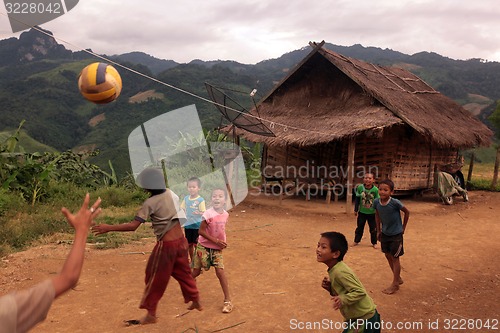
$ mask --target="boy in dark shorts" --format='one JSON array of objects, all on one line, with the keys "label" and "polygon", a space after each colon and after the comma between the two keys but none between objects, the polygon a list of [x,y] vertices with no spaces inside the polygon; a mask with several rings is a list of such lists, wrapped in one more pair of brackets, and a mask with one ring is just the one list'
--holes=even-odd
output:
[{"label": "boy in dark shorts", "polygon": [[375,210],[373,206],[374,199],[379,198],[378,188],[374,184],[374,173],[366,173],[363,179],[363,183],[356,187],[356,199],[355,212],[357,223],[357,227],[355,231],[355,236],[353,246],[359,245],[363,235],[366,222],[368,222],[371,243],[373,248],[377,248],[377,233],[375,217]]},{"label": "boy in dark shorts", "polygon": [[[401,269],[401,265],[399,257],[404,254],[403,241],[403,236],[410,214],[409,210],[397,199],[392,197],[394,190],[394,184],[390,179],[385,179],[379,183],[379,192],[380,198],[374,200],[374,204],[378,239],[381,243],[381,248],[385,255],[393,274],[393,280],[391,285],[382,291],[388,295],[395,293],[403,282],[400,275]],[[404,213],[404,217],[402,222],[400,211]]]},{"label": "boy in dark shorts", "polygon": [[187,182],[187,187],[189,195],[185,196],[181,203],[180,207],[186,212],[186,222],[184,225],[185,236],[189,245],[189,256],[192,263],[193,257],[194,250],[198,242],[199,230],[201,224],[202,216],[206,209],[204,198],[199,195],[201,187],[201,180],[196,177],[192,177]]}]

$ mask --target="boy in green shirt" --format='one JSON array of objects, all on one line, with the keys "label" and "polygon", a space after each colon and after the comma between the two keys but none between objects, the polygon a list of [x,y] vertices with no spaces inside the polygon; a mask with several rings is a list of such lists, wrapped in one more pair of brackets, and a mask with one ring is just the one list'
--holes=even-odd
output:
[{"label": "boy in green shirt", "polygon": [[355,214],[357,218],[357,227],[355,231],[354,246],[358,245],[362,238],[366,221],[368,223],[370,234],[370,240],[373,248],[377,248],[377,232],[375,214],[375,210],[372,206],[375,199],[380,197],[378,189],[374,184],[374,175],[371,173],[365,173],[362,184],[356,187],[356,197]]},{"label": "boy in green shirt", "polygon": [[381,328],[380,317],[376,309],[376,306],[372,299],[367,293],[363,285],[351,269],[343,262],[343,258],[348,248],[348,243],[344,235],[338,232],[323,232],[318,243],[316,253],[318,262],[322,262],[328,266],[329,280],[326,276],[322,282],[322,287],[328,291],[332,297],[333,304],[333,308],[340,311],[345,320],[343,333],[361,332],[366,333],[379,333]]}]

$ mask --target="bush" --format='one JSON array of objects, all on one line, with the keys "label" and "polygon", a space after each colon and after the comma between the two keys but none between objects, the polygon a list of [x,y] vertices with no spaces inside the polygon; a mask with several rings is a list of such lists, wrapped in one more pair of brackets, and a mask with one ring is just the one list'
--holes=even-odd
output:
[{"label": "bush", "polygon": [[121,187],[112,186],[110,187],[101,188],[92,193],[94,198],[100,197],[102,200],[101,208],[112,206],[120,207],[125,206],[132,204],[140,204],[148,197],[147,193],[138,187],[133,190],[126,189]]},{"label": "bush", "polygon": [[[51,180],[45,189],[46,197],[43,202],[44,203],[55,208],[67,207],[69,210],[72,207],[79,207],[85,195],[88,191],[88,189],[79,186],[73,183],[65,182],[60,182]],[[91,195],[91,200],[94,199],[95,195]]]},{"label": "bush", "polygon": [[17,211],[22,206],[26,203],[25,202],[21,196],[16,192],[8,191],[0,188],[0,217],[4,215],[5,215],[5,213],[11,210]]}]

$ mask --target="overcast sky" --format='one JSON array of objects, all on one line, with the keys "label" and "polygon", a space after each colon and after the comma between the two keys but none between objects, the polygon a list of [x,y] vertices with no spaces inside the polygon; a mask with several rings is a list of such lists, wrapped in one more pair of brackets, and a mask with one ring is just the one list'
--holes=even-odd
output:
[{"label": "overcast sky", "polygon": [[[424,51],[435,52],[453,59],[481,58],[491,61],[500,61],[500,3],[496,0],[281,0],[228,0],[210,1],[188,0],[80,0],[77,6],[66,14],[42,25],[42,28],[52,31],[58,42],[73,50],[91,48],[95,53],[111,55],[137,51],[142,51],[158,58],[184,63],[194,59],[211,60],[233,60],[247,64],[253,64],[263,60],[279,57],[285,53],[307,46],[310,41],[325,41],[333,44],[347,46],[358,44],[390,49],[408,54]],[[20,36],[12,33],[7,15],[0,15],[0,39]],[[5,8],[0,5],[0,12],[5,14]]]}]

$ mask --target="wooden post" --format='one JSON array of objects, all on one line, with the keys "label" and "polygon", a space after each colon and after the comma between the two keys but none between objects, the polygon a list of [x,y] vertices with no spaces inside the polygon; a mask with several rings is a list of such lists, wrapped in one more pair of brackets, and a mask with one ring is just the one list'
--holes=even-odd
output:
[{"label": "wooden post", "polygon": [[279,181],[279,204],[282,205],[282,202],[284,193],[285,179],[283,179]]},{"label": "wooden post", "polygon": [[475,156],[474,151],[471,156],[470,164],[469,166],[467,178],[466,184],[469,184],[471,182],[472,178],[474,163]]},{"label": "wooden post", "polygon": [[494,168],[493,178],[491,186],[491,189],[495,189],[497,185],[498,179],[498,175],[500,160],[500,144],[497,149],[496,158]]},{"label": "wooden post", "polygon": [[348,176],[346,190],[347,191],[346,196],[346,214],[350,216],[353,212],[352,205],[352,194],[354,175],[354,163],[355,147],[356,139],[357,138],[353,137],[349,139],[348,150],[348,155],[347,166]]},{"label": "wooden post", "polygon": [[327,190],[326,200],[327,204],[330,204],[331,200],[331,196],[333,189],[332,191],[329,187]]}]

